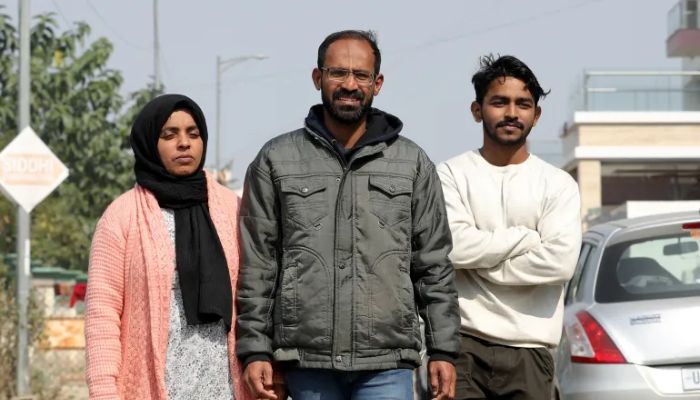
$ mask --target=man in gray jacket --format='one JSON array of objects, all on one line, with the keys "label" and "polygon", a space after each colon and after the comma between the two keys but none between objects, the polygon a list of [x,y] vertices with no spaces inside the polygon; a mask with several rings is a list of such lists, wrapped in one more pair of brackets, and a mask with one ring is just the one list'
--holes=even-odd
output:
[{"label": "man in gray jacket", "polygon": [[418,314],[424,319],[433,399],[454,398],[455,359],[459,350],[459,320],[453,269],[448,258],[452,243],[440,183],[434,166],[419,146],[399,135],[403,125],[397,117],[371,107],[373,98],[380,92],[384,76],[379,72],[381,57],[373,32],[345,31],[330,34],[319,47],[317,65],[312,74],[314,85],[321,93],[323,104],[312,107],[303,128],[269,140],[248,168],[241,212],[241,228],[243,259],[239,279],[238,299],[237,353],[245,367],[244,380],[256,398],[277,399],[272,383],[272,360],[284,367],[288,390],[294,399],[412,399],[412,370],[420,364],[421,339]]}]

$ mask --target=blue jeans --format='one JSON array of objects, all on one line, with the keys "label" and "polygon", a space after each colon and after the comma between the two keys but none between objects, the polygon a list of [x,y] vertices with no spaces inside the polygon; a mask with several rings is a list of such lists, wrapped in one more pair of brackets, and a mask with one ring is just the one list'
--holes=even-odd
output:
[{"label": "blue jeans", "polygon": [[353,372],[318,369],[291,369],[285,373],[286,383],[290,396],[295,400],[413,400],[413,371],[409,369],[396,369],[376,371],[357,371]]}]

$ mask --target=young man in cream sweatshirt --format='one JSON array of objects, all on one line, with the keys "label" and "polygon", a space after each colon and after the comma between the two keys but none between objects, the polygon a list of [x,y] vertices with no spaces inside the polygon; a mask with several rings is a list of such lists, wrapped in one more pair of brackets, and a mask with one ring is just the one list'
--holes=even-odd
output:
[{"label": "young man in cream sweatshirt", "polygon": [[581,243],[580,201],[577,184],[569,175],[528,152],[526,138],[542,113],[538,101],[547,95],[530,69],[523,62],[511,56],[481,58],[481,69],[471,78],[477,96],[470,108],[475,121],[483,126],[483,145],[480,149],[466,152],[441,164],[438,169],[442,184],[453,241],[453,248],[450,257],[456,270],[456,284],[459,294],[462,339],[460,359],[457,365],[457,399],[549,399],[553,374],[553,361],[548,349],[558,344],[562,328],[563,291],[574,270]]}]

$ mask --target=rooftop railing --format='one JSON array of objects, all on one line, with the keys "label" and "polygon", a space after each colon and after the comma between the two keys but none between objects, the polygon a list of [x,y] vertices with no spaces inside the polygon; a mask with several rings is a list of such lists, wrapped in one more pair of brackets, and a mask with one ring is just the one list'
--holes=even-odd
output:
[{"label": "rooftop railing", "polygon": [[700,111],[700,71],[613,71],[597,70],[595,71],[584,71],[583,88],[576,98],[574,106],[577,111]]}]

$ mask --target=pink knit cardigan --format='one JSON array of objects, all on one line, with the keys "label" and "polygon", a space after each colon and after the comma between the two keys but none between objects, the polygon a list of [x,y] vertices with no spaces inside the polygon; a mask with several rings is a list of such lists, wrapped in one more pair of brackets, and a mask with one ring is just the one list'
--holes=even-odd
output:
[{"label": "pink knit cardigan", "polygon": [[[106,210],[98,223],[92,243],[87,287],[85,328],[86,342],[86,374],[90,399],[167,399],[164,378],[169,325],[169,312],[175,254],[158,202],[149,191],[137,185],[114,201]],[[210,214],[222,244],[228,264],[234,300],[239,264],[238,200],[235,194],[217,183],[207,174]],[[235,398],[239,400],[250,399],[241,381],[241,367],[235,355],[235,327],[236,311],[234,303],[232,329],[228,336],[228,348]]]}]

